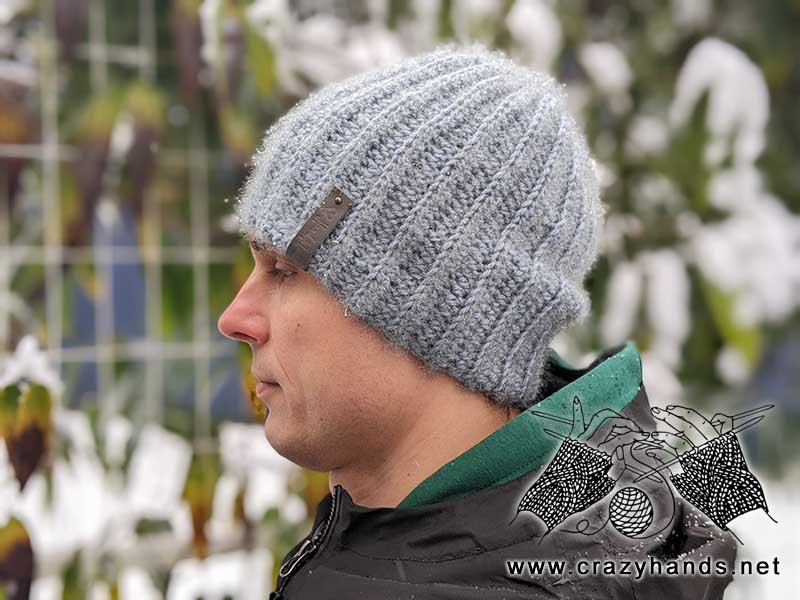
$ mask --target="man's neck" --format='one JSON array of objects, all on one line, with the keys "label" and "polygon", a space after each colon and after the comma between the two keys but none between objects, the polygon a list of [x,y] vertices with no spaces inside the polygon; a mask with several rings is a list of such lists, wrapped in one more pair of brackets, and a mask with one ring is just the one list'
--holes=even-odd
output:
[{"label": "man's neck", "polygon": [[371,508],[384,507],[395,507],[416,487],[445,464],[471,448],[515,417],[521,412],[517,409],[508,409],[492,404],[479,394],[459,388],[457,392],[435,396],[437,401],[427,403],[405,435],[381,457],[364,456],[362,461],[329,471],[329,483],[331,491],[337,483],[345,488],[357,505]]}]

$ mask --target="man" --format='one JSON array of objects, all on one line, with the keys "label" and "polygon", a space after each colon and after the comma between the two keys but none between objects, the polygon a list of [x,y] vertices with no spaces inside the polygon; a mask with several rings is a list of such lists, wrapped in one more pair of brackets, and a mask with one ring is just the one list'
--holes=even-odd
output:
[{"label": "man", "polygon": [[255,269],[219,320],[220,332],[251,345],[258,395],[269,408],[264,435],[280,454],[306,468],[329,472],[331,493],[320,503],[312,530],[284,559],[274,598],[720,598],[730,577],[633,578],[568,572],[535,575],[510,572],[507,561],[517,558],[565,559],[572,570],[578,557],[667,558],[686,555],[734,557],[731,538],[700,524],[688,504],[674,501],[664,482],[654,475],[641,482],[637,498],[647,495],[650,511],[637,527],[608,524],[613,489],[630,464],[633,449],[642,457],[653,422],[642,383],[640,356],[632,342],[608,350],[582,370],[566,364],[548,346],[561,329],[586,318],[590,303],[582,282],[597,258],[604,211],[586,142],[568,111],[561,87],[548,77],[520,67],[498,51],[450,45],[328,86],[295,106],[268,131],[237,204],[239,223],[255,259]]}]

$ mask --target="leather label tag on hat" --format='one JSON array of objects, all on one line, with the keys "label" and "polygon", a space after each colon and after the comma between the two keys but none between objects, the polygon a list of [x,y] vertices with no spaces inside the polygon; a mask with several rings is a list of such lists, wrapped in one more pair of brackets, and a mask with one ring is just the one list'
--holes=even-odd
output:
[{"label": "leather label tag on hat", "polygon": [[314,253],[342,219],[352,206],[352,202],[339,188],[333,187],[322,203],[302,226],[287,248],[286,256],[303,269],[307,267]]}]

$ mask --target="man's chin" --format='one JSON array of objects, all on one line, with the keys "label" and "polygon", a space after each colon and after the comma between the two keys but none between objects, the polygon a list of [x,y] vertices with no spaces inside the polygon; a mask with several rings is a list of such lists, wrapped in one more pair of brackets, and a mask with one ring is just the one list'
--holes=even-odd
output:
[{"label": "man's chin", "polygon": [[273,411],[268,410],[263,429],[265,437],[272,447],[280,454],[281,440],[282,437],[281,433],[286,433],[280,431],[280,423],[276,422],[279,420]]},{"label": "man's chin", "polygon": [[296,444],[292,442],[293,437],[285,424],[283,424],[278,416],[273,413],[268,413],[263,429],[266,440],[270,445],[279,455],[298,465]]},{"label": "man's chin", "polygon": [[310,445],[311,439],[307,436],[303,437],[293,436],[281,422],[268,415],[264,425],[265,438],[272,448],[282,457],[300,467],[314,471],[325,471],[329,470],[328,460],[319,460],[320,455],[325,453],[315,452]]}]

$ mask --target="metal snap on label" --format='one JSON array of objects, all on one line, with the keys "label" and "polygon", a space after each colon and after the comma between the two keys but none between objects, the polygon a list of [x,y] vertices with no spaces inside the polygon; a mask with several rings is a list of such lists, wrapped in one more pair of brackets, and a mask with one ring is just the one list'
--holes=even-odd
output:
[{"label": "metal snap on label", "polygon": [[352,206],[352,202],[339,188],[333,187],[321,204],[302,226],[287,248],[286,255],[301,268],[306,269],[314,253],[342,219]]}]

